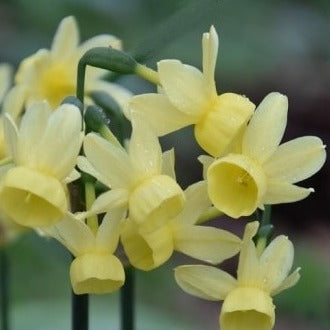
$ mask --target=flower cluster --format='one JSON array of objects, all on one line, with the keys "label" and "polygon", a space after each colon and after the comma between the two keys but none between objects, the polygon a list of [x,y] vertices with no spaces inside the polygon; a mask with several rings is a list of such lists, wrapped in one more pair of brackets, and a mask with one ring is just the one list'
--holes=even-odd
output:
[{"label": "flower cluster", "polygon": [[[326,158],[324,145],[319,138],[312,136],[302,137],[280,144],[287,124],[288,101],[286,96],[275,92],[268,94],[257,108],[246,96],[230,92],[218,95],[214,78],[218,49],[218,35],[213,25],[202,37],[203,71],[176,60],[163,60],[157,63],[157,72],[138,64],[131,71],[157,83],[159,92],[133,96],[127,89],[103,79],[102,62],[117,69],[124,66],[103,59],[87,71],[83,101],[88,107],[67,97],[75,93],[79,59],[90,49],[103,49],[99,57],[112,53],[117,61],[128,55],[121,50],[121,41],[110,35],[99,35],[79,45],[79,35],[75,19],[69,16],[61,22],[50,49],[43,49],[22,61],[15,76],[15,84],[9,91],[11,75],[7,65],[0,66],[0,98],[3,102],[0,126],[0,205],[1,209],[0,238],[1,244],[3,228],[9,232],[7,220],[14,226],[22,226],[34,229],[39,233],[56,239],[68,249],[74,257],[70,270],[72,288],[76,294],[100,294],[113,292],[124,284],[126,266],[116,248],[121,245],[131,266],[148,272],[163,264],[177,251],[204,262],[216,265],[227,259],[239,254],[237,279],[217,267],[202,265],[185,265],[175,268],[175,278],[180,287],[189,293],[205,299],[224,301],[220,317],[221,329],[272,329],[276,320],[272,296],[294,285],[299,280],[299,268],[289,275],[293,262],[293,245],[286,236],[278,236],[269,245],[257,222],[247,223],[243,239],[232,233],[203,223],[223,213],[234,219],[244,216],[253,216],[257,209],[264,210],[266,205],[294,202],[307,197],[314,189],[300,187],[294,184],[311,176],[321,168]],[[158,138],[189,125],[194,125],[195,140],[207,154],[198,157],[203,166],[203,180],[192,184],[183,191],[176,179],[174,167],[174,149],[163,152]],[[108,124],[115,112],[108,114],[95,106],[94,92],[101,92],[113,100],[130,122],[132,129],[131,137],[124,142],[109,129]],[[92,123],[86,113],[92,112],[95,117]],[[85,197],[80,193],[83,188]]]}]

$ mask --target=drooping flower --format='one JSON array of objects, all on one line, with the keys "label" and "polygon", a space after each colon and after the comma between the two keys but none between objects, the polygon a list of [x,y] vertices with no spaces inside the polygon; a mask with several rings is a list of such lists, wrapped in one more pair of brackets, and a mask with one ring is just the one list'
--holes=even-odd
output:
[{"label": "drooping flower", "polygon": [[96,233],[95,234],[85,222],[77,219],[69,212],[63,220],[51,226],[41,229],[44,233],[56,239],[70,251],[75,258],[72,262],[70,268],[70,277],[73,290],[76,294],[101,294],[110,293],[120,288],[125,283],[125,275],[122,263],[114,254],[118,244],[120,231],[120,222],[124,213],[122,209],[117,209],[105,215]]},{"label": "drooping flower", "polygon": [[200,260],[206,261],[213,264],[217,264],[228,258],[232,257],[239,252],[241,245],[241,240],[235,235],[227,231],[212,227],[197,225],[196,222],[201,215],[211,207],[211,203],[208,197],[206,183],[202,181],[189,186],[185,191],[186,202],[183,211],[166,224],[152,232],[144,232],[143,227],[129,219],[124,221],[121,236],[121,240],[126,254],[131,264],[136,268],[147,271],[155,268],[166,262],[170,258],[174,251],[180,252]]},{"label": "drooping flower", "polygon": [[221,330],[272,330],[275,322],[275,307],[272,300],[273,296],[295,285],[299,279],[299,268],[289,275],[293,263],[294,249],[292,243],[287,237],[282,235],[275,238],[259,256],[252,238],[256,233],[258,228],[258,223],[254,222],[247,225],[245,230],[236,279],[226,272],[212,266],[196,265],[179,266],[175,270],[175,277],[179,286],[188,293],[204,299],[216,301],[224,300],[219,320]]},{"label": "drooping flower", "polygon": [[209,33],[204,33],[202,42],[203,48],[203,73],[194,67],[184,64],[177,60],[163,60],[158,63],[158,72],[162,93],[156,94],[146,94],[133,97],[130,103],[131,111],[136,111],[144,115],[145,119],[150,123],[159,136],[164,135],[191,124],[195,125],[194,131],[197,141],[203,149],[213,156],[219,156],[229,148],[239,133],[244,127],[253,113],[255,106],[244,96],[232,93],[217,94],[214,77],[218,48],[218,37],[215,29],[212,25]]},{"label": "drooping flower", "polygon": [[184,203],[184,193],[174,179],[162,173],[162,157],[161,148],[158,139],[149,126],[144,123],[136,114],[132,119],[133,129],[127,152],[116,139],[110,142],[93,133],[88,134],[84,141],[84,151],[87,158],[79,157],[78,165],[81,170],[92,175],[111,189],[98,197],[89,212],[101,212],[108,211],[109,207],[118,207],[127,204],[130,220],[143,225],[145,230],[150,231],[160,227],[182,211]]},{"label": "drooping flower", "polygon": [[[77,68],[79,60],[86,51],[94,47],[112,47],[116,49],[121,49],[121,41],[114,36],[105,34],[99,35],[92,38],[79,45],[79,32],[77,23],[74,17],[70,16],[63,19],[60,24],[54,37],[50,50],[46,49],[42,49],[24,60],[20,65],[17,73],[15,79],[16,84],[24,88],[26,101],[28,105],[35,101],[40,101],[45,99],[51,104],[52,108],[58,107],[65,97],[71,95],[75,95],[76,88]],[[94,67],[89,67],[86,74],[86,93],[93,91],[103,91],[108,93],[124,108],[131,96],[130,92],[116,84],[104,81],[101,78],[105,71]]]},{"label": "drooping flower", "polygon": [[33,104],[27,109],[18,128],[9,114],[5,114],[5,136],[13,162],[3,176],[1,180],[0,195],[0,205],[4,212],[19,224],[30,227],[41,226],[46,226],[60,220],[68,210],[68,203],[66,183],[78,177],[74,168],[83,139],[81,114],[78,108],[70,104],[63,104],[52,113],[48,102],[44,101]]},{"label": "drooping flower", "polygon": [[261,103],[249,123],[240,141],[233,152],[217,159],[210,165],[208,159],[204,160],[208,167],[207,171],[208,191],[211,200],[217,208],[231,217],[236,218],[252,214],[258,207],[262,209],[265,204],[273,204],[294,202],[307,197],[314,189],[298,187],[295,183],[310,177],[320,169],[324,163],[326,158],[325,147],[320,138],[313,136],[304,136],[279,145],[284,133],[287,121],[288,102],[287,97],[278,93],[269,93]]}]

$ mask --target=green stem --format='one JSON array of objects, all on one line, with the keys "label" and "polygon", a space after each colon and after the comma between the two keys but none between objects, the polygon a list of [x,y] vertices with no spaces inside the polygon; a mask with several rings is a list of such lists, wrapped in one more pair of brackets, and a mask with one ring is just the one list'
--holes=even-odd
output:
[{"label": "green stem", "polygon": [[121,330],[134,330],[134,295],[135,275],[134,268],[130,266],[126,266],[125,273],[126,276],[124,285],[121,289]]},{"label": "green stem", "polygon": [[1,330],[8,330],[9,328],[9,278],[8,274],[9,268],[9,261],[4,247],[0,249],[0,265],[1,269],[0,280],[0,295],[1,317]]},{"label": "green stem", "polygon": [[88,330],[88,298],[89,298],[87,294],[79,295],[74,294],[74,292],[72,292],[72,312],[73,310],[72,319],[72,330]]},{"label": "green stem", "polygon": [[259,219],[260,225],[259,230],[256,241],[256,248],[259,256],[260,255],[261,255],[267,245],[269,239],[271,235],[273,228],[271,224],[271,206],[269,205],[265,205],[265,208],[263,212],[260,221]]},{"label": "green stem", "polygon": [[[95,191],[94,182],[87,181],[86,183],[85,181],[85,194],[86,206],[86,210],[89,211],[91,207],[95,200]],[[97,215],[93,215],[87,218],[87,224],[95,236],[99,228],[98,221]]]},{"label": "green stem", "polygon": [[141,64],[137,64],[135,69],[135,73],[139,76],[152,83],[156,85],[160,85],[159,77],[157,72],[152,69],[147,67],[147,66]]}]

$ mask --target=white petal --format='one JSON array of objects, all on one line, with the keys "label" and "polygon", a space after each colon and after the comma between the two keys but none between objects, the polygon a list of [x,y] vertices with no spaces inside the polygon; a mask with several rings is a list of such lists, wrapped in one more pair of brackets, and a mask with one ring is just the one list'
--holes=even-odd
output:
[{"label": "white petal", "polygon": [[76,20],[73,16],[70,16],[65,18],[61,21],[55,34],[51,48],[51,52],[54,57],[60,60],[63,60],[71,56],[76,50],[78,46],[79,40],[79,31]]},{"label": "white petal", "polygon": [[12,117],[15,121],[16,120],[23,110],[25,100],[26,92],[25,88],[19,85],[16,85],[8,92],[4,100],[3,105],[3,112],[9,113]]},{"label": "white petal", "polygon": [[80,172],[75,169],[73,169],[69,175],[65,178],[64,183],[67,184],[71,183],[71,182],[75,181],[81,177]]},{"label": "white petal", "polygon": [[13,69],[11,65],[3,63],[1,64],[0,65],[0,104],[2,103],[3,99],[9,88],[12,82]]},{"label": "white petal", "polygon": [[166,95],[158,94],[144,94],[133,97],[129,105],[131,112],[137,112],[141,114],[146,121],[148,121],[155,132],[158,136],[162,136],[175,131],[189,125],[193,123],[194,121],[192,117],[182,112],[177,108],[172,105]]},{"label": "white petal", "polygon": [[108,249],[110,253],[114,252],[118,244],[120,232],[120,223],[124,216],[125,209],[121,208],[112,210],[105,215],[99,228],[96,237],[96,242],[99,247],[102,248],[104,247]]},{"label": "white petal", "polygon": [[265,172],[271,179],[293,183],[301,181],[311,176],[320,170],[324,163],[326,158],[325,146],[323,145],[322,140],[314,136],[305,136],[290,141],[280,145],[276,152],[270,157],[264,165]]},{"label": "white petal", "polygon": [[262,163],[268,159],[276,150],[283,136],[287,121],[288,102],[287,97],[279,93],[269,93],[263,100],[257,108],[249,123],[244,135],[243,140],[242,150],[244,154]]},{"label": "white petal", "polygon": [[260,279],[261,279],[263,288],[269,292],[271,292],[277,288],[283,281],[287,276],[289,272],[292,267],[294,254],[294,250],[293,245],[289,239],[286,236],[282,235],[275,238],[267,247],[262,254],[260,258]]},{"label": "white petal", "polygon": [[106,182],[110,182],[112,188],[129,188],[134,182],[134,177],[133,168],[130,160],[125,150],[116,146],[93,133],[89,133],[85,138],[84,143],[84,151],[88,160],[92,164],[96,171],[100,173],[102,177],[106,178]]},{"label": "white petal", "polygon": [[17,149],[18,131],[16,125],[13,120],[9,114],[5,114],[4,117],[4,121],[3,123],[4,127],[4,131],[5,141],[7,146],[7,150],[9,150],[9,154],[13,157],[15,163],[17,163],[18,159],[17,153]]},{"label": "white petal", "polygon": [[217,95],[214,76],[215,74],[215,68],[217,59],[218,49],[218,36],[213,24],[210,29],[209,33],[204,33],[202,41],[203,51],[203,73],[211,95],[215,97]]},{"label": "white petal", "polygon": [[206,181],[201,181],[189,186],[185,191],[186,200],[183,211],[178,215],[175,221],[178,225],[190,225],[194,224],[197,220],[212,204],[208,196],[207,189],[207,185]]},{"label": "white petal", "polygon": [[78,155],[82,144],[83,134],[81,131],[82,127],[82,118],[79,110],[76,106],[69,104],[63,104],[50,115],[44,134],[43,138],[39,146],[38,168],[48,171],[61,180],[65,178],[73,169],[76,164]]},{"label": "white petal", "polygon": [[187,265],[185,266],[180,266],[175,268],[175,278],[178,285],[186,292],[190,294],[204,299],[216,301],[225,299],[226,295],[237,286],[236,281],[232,276],[225,272],[221,270],[214,267],[201,265]]},{"label": "white petal", "polygon": [[148,124],[144,121],[138,113],[132,113],[132,134],[129,146],[129,155],[131,162],[138,173],[149,176],[156,175],[161,173],[162,159],[162,154],[160,144],[156,135]]},{"label": "white petal", "polygon": [[164,152],[163,151],[162,158],[162,169],[161,173],[165,175],[169,176],[173,179],[176,180],[175,167],[175,157],[174,148],[171,148],[171,149]]},{"label": "white petal", "polygon": [[202,116],[205,109],[210,103],[209,92],[202,73],[192,66],[182,64],[180,61],[174,60],[163,60],[158,63],[158,69],[160,81],[164,91],[172,104],[185,114],[191,116],[192,120],[195,122]]},{"label": "white petal", "polygon": [[202,155],[198,157],[198,161],[203,165],[203,178],[206,179],[207,177],[207,172],[209,167],[215,160],[216,159],[212,157],[207,155]]},{"label": "white petal", "polygon": [[315,190],[311,188],[303,188],[286,182],[276,181],[269,181],[267,186],[267,190],[262,200],[263,204],[275,204],[295,202],[301,200],[305,198],[312,192]]},{"label": "white petal", "polygon": [[241,247],[241,241],[238,237],[227,231],[212,227],[202,226],[176,226],[173,231],[174,239],[174,249],[194,258],[214,264],[218,264],[227,259],[232,257],[238,253]]}]

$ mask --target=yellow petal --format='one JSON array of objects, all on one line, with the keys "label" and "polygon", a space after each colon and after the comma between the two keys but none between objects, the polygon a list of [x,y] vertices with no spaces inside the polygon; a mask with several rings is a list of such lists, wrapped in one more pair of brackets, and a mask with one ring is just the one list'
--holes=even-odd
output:
[{"label": "yellow petal", "polygon": [[175,222],[178,225],[191,225],[195,224],[197,220],[212,204],[208,196],[207,189],[207,184],[204,180],[196,183],[189,186],[185,191],[186,202],[185,203],[184,208],[180,214],[176,217]]},{"label": "yellow petal", "polygon": [[241,247],[241,240],[235,235],[227,231],[212,227],[196,226],[175,226],[173,231],[174,241],[174,249],[191,257],[214,264],[218,264],[227,259],[232,257],[238,253]]},{"label": "yellow petal", "polygon": [[73,16],[70,16],[65,18],[61,21],[55,34],[51,48],[52,56],[60,60],[67,58],[73,54],[77,47],[79,42],[79,31],[76,20]]},{"label": "yellow petal", "polygon": [[161,173],[170,177],[174,180],[176,180],[175,167],[174,169],[175,163],[175,157],[174,148],[173,148],[162,153],[162,169]]},{"label": "yellow petal", "polygon": [[[81,132],[82,128],[82,120],[80,112],[76,106],[69,104],[64,104],[51,113],[41,141],[38,146],[38,154],[37,165],[40,170],[55,176],[59,179],[62,180],[71,172],[76,164],[78,155],[82,144],[83,133]],[[59,151],[61,151],[61,157],[59,157]],[[61,132],[60,137],[59,132]]]},{"label": "yellow petal", "polygon": [[173,252],[173,243],[171,230],[168,226],[164,226],[150,233],[141,233],[139,230],[139,226],[135,224],[132,220],[128,219],[124,223],[121,235],[121,241],[126,254],[131,264],[136,268],[146,271],[154,269],[167,261],[171,256]]},{"label": "yellow petal", "polygon": [[3,113],[7,113],[11,115],[14,120],[16,120],[24,109],[24,104],[26,95],[26,91],[24,87],[17,85],[10,89],[10,90],[6,95],[3,102]]},{"label": "yellow petal", "polygon": [[217,93],[214,79],[216,62],[217,58],[218,50],[218,36],[213,24],[210,29],[209,33],[204,33],[202,41],[203,51],[203,70],[204,78],[208,86],[211,97],[215,97]]},{"label": "yellow petal", "polygon": [[120,288],[124,284],[125,278],[124,268],[118,258],[113,255],[108,254],[102,255],[89,253],[78,257],[72,262],[70,269],[70,275],[72,287],[75,294],[104,294],[113,292]]},{"label": "yellow petal", "polygon": [[6,145],[5,149],[8,154],[8,156],[12,156],[15,163],[19,162],[18,161],[18,152],[17,148],[18,134],[17,126],[9,114],[5,114],[3,123],[4,135]]},{"label": "yellow petal", "polygon": [[129,158],[125,150],[116,146],[93,133],[89,133],[85,138],[84,143],[84,151],[88,160],[92,164],[96,171],[100,173],[105,178],[107,182],[110,182],[112,188],[128,188],[134,181],[134,175],[132,166]]},{"label": "yellow petal", "polygon": [[161,84],[165,93],[168,97],[170,101],[178,110],[191,117],[192,121],[196,122],[196,119],[203,115],[204,111],[212,100],[209,99],[209,93],[201,72],[192,66],[182,64],[180,61],[174,60],[163,60],[158,63],[158,71]]},{"label": "yellow petal", "polygon": [[202,155],[198,157],[198,161],[203,165],[203,179],[206,179],[207,177],[207,172],[209,167],[215,160],[216,159],[212,157],[207,155]]},{"label": "yellow petal", "polygon": [[183,192],[177,183],[169,177],[164,175],[157,175],[159,176],[154,176],[140,184],[131,194],[129,200],[129,211],[131,219],[142,226],[146,232],[153,231],[167,223],[182,211],[185,199]]},{"label": "yellow petal", "polygon": [[255,113],[251,119],[245,132],[243,139],[242,149],[243,153],[262,163],[268,159],[276,150],[283,136],[286,126],[287,120],[288,102],[287,97],[279,93],[274,92],[267,95],[256,109]]},{"label": "yellow petal", "polygon": [[250,159],[243,155],[231,154],[223,158],[216,160],[209,168],[207,174],[208,190],[209,196],[215,207],[231,217],[236,218],[252,214],[256,209],[263,197],[266,190],[266,178],[264,174],[263,169]]},{"label": "yellow petal", "polygon": [[260,274],[261,288],[265,291],[270,293],[279,287],[283,281],[287,276],[292,267],[294,255],[294,250],[293,245],[289,239],[286,236],[282,235],[277,237],[269,244],[260,257]]},{"label": "yellow petal", "polygon": [[109,253],[113,253],[117,247],[121,228],[120,224],[125,212],[125,208],[119,208],[110,211],[103,217],[102,222],[98,229],[96,237],[96,244],[99,249],[106,249]]},{"label": "yellow petal", "polygon": [[135,113],[136,114],[132,114],[132,133],[130,142],[129,147],[129,154],[131,162],[139,175],[140,176],[149,176],[156,175],[161,173],[162,159],[162,154],[160,144],[157,137],[153,131],[147,123],[145,123],[139,114]]},{"label": "yellow petal", "polygon": [[237,284],[235,279],[229,274],[221,270],[211,266],[197,265],[187,265],[183,266],[175,267],[175,279],[177,283],[181,288],[181,289],[190,294],[204,299],[214,301],[223,300],[229,292],[235,288]]},{"label": "yellow petal", "polygon": [[303,199],[307,197],[310,193],[314,192],[314,188],[304,188],[285,182],[277,181],[273,181],[269,180],[267,185],[267,189],[266,193],[263,198],[262,202],[265,204],[272,204],[289,203],[298,201]]},{"label": "yellow petal", "polygon": [[9,170],[3,179],[0,194],[0,202],[3,209],[13,220],[22,225],[30,227],[43,226],[47,226],[61,220],[68,207],[64,188],[59,181],[54,178],[24,167],[16,167]]},{"label": "yellow petal", "polygon": [[0,65],[0,104],[2,103],[3,99],[9,88],[12,82],[13,69],[10,64],[3,63],[1,64]]},{"label": "yellow petal", "polygon": [[177,108],[171,103],[166,95],[158,94],[143,94],[133,97],[129,105],[131,112],[137,112],[142,115],[145,120],[149,122],[154,131],[158,136],[162,136],[175,131],[189,125],[195,121],[190,116],[181,111]]},{"label": "yellow petal", "polygon": [[270,157],[264,165],[264,168],[267,176],[274,180],[283,181],[290,183],[295,183],[308,178],[320,170],[324,163],[326,158],[325,146],[323,145],[322,140],[314,136],[305,136],[290,141],[280,145],[276,152]]},{"label": "yellow petal", "polygon": [[300,278],[300,273],[299,275],[300,269],[301,268],[297,268],[294,272],[292,272],[289,276],[284,279],[280,285],[276,289],[271,292],[272,296],[274,296],[285,290],[290,288],[297,284]]},{"label": "yellow petal", "polygon": [[194,133],[197,141],[203,149],[213,156],[219,156],[233,145],[242,130],[250,118],[255,108],[254,104],[246,97],[232,93],[226,93],[217,97],[216,101],[207,109],[207,113],[196,123]]},{"label": "yellow petal", "polygon": [[270,296],[266,293],[256,288],[242,287],[238,287],[238,288],[229,293],[223,304],[219,320],[221,329],[228,330],[270,330],[273,328],[275,321],[275,307]]}]

